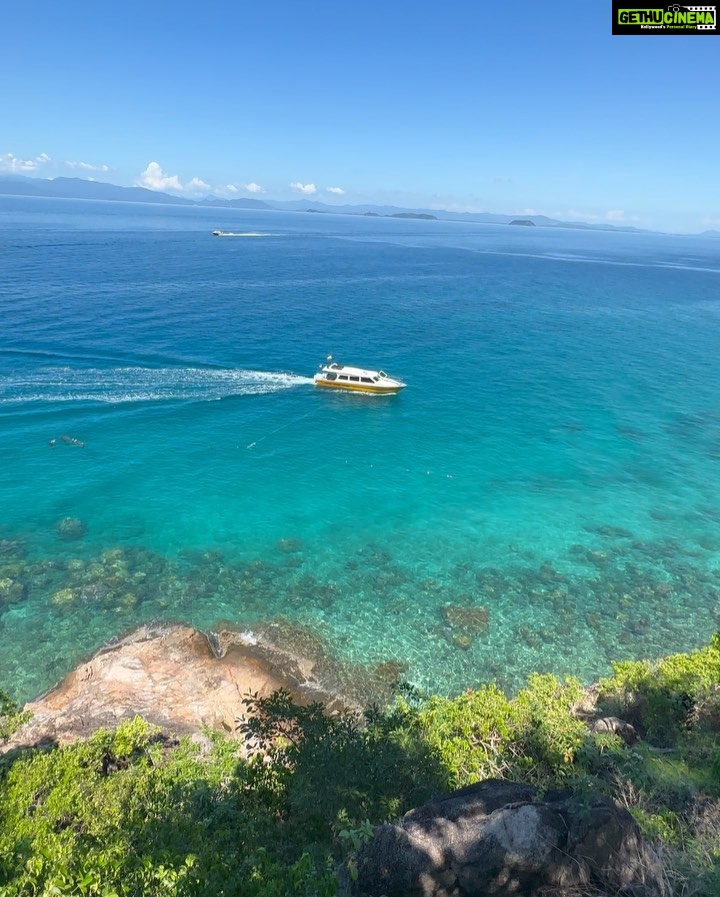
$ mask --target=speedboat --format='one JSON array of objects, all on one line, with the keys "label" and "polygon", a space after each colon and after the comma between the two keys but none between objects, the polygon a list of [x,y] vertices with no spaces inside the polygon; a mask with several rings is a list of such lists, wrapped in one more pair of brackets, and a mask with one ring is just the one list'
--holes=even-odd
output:
[{"label": "speedboat", "polygon": [[314,376],[315,385],[322,388],[360,392],[374,394],[396,394],[406,387],[406,383],[390,376],[382,370],[370,370],[341,364],[331,361],[333,357],[329,356],[326,364],[321,364],[320,369]]}]

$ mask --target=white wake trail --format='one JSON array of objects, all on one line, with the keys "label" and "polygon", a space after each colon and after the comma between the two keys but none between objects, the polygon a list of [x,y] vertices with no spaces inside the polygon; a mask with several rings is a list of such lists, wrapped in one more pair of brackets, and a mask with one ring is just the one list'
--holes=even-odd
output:
[{"label": "white wake trail", "polygon": [[312,378],[291,373],[240,369],[165,368],[124,367],[102,368],[77,368],[66,367],[48,367],[25,374],[0,376],[0,404],[36,402],[59,402],[92,401],[107,403],[178,400],[211,401],[234,396],[272,393],[314,383]]}]

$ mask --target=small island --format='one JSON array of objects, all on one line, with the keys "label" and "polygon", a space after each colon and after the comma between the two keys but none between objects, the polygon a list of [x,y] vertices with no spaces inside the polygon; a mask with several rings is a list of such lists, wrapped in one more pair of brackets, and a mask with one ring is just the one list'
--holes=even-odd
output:
[{"label": "small island", "polygon": [[529,226],[533,227],[537,225],[532,220],[528,219],[516,219],[509,222],[510,225]]}]

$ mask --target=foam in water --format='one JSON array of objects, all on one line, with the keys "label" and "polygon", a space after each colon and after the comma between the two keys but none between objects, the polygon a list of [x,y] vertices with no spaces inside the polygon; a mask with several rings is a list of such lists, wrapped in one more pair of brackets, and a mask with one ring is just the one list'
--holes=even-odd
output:
[{"label": "foam in water", "polygon": [[284,372],[258,371],[238,369],[220,370],[193,368],[149,368],[131,367],[97,368],[51,367],[21,375],[11,375],[0,378],[0,404],[38,402],[66,402],[89,401],[108,403],[173,400],[209,401],[234,396],[271,393],[313,383],[312,378]]}]

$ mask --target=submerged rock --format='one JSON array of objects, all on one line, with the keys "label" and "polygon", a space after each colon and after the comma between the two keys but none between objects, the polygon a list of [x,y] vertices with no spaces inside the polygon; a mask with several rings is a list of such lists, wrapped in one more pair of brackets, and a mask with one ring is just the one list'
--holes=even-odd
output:
[{"label": "submerged rock", "polygon": [[10,539],[0,538],[0,559],[4,562],[10,560],[17,560],[24,559],[26,555],[26,546],[20,539]]},{"label": "submerged rock", "polygon": [[73,541],[84,537],[87,533],[87,526],[83,521],[78,518],[70,517],[66,517],[56,523],[55,528],[57,533],[60,538],[66,541]]},{"label": "submerged rock", "polygon": [[463,630],[473,635],[481,633],[487,629],[489,618],[488,610],[484,607],[478,606],[447,606],[442,609],[443,616],[447,624],[452,627]]},{"label": "submerged rock", "polygon": [[467,651],[472,645],[476,637],[486,631],[488,627],[489,617],[488,610],[481,606],[463,606],[451,605],[442,608],[442,614],[445,622],[449,629],[449,640],[454,646]]},{"label": "submerged rock", "polygon": [[51,599],[51,604],[60,607],[71,605],[76,601],[77,597],[73,589],[69,588],[65,588],[59,590],[54,593]]},{"label": "submerged rock", "polygon": [[26,591],[25,585],[21,580],[8,577],[0,578],[0,605],[15,603],[20,601],[25,597]]}]

